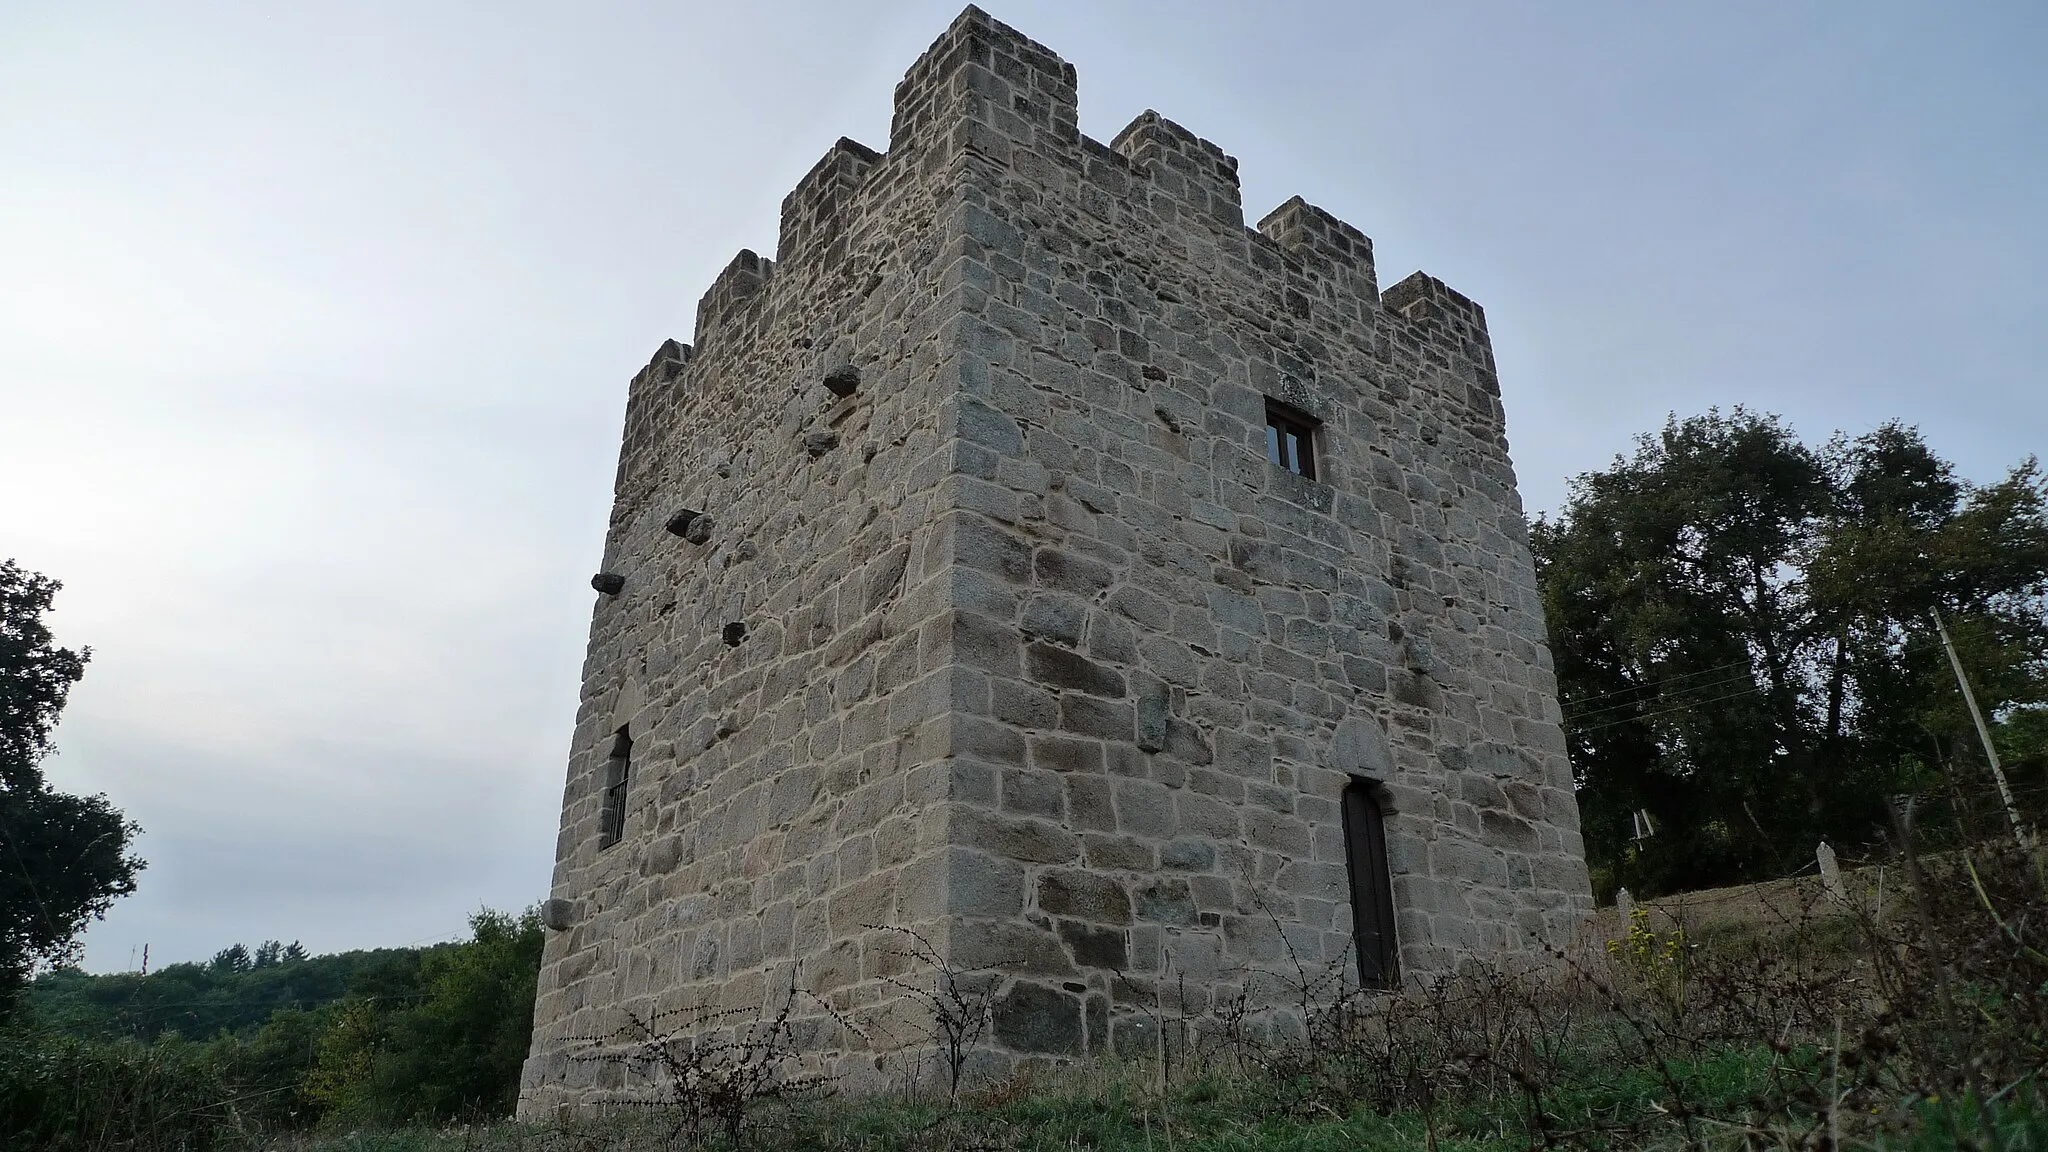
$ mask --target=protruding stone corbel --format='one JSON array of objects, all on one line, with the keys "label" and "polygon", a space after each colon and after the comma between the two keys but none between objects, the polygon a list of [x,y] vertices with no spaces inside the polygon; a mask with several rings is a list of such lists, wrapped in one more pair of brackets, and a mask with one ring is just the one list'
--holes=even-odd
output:
[{"label": "protruding stone corbel", "polygon": [[700,518],[703,514],[693,509],[683,508],[674,513],[665,524],[665,529],[673,535],[687,538],[689,530],[694,522]]},{"label": "protruding stone corbel", "polygon": [[709,541],[716,526],[714,519],[708,514],[689,509],[682,509],[668,519],[664,526],[667,531],[694,545],[704,545]]},{"label": "protruding stone corbel", "polygon": [[827,431],[811,432],[805,436],[803,442],[805,450],[812,459],[818,459],[838,446],[839,438],[836,432]]},{"label": "protruding stone corbel", "polygon": [[859,386],[861,375],[857,366],[847,363],[833,368],[825,374],[822,381],[824,385],[835,397],[842,398],[850,396]]},{"label": "protruding stone corbel", "polygon": [[551,897],[542,904],[542,922],[549,930],[564,931],[572,927],[574,922],[574,904],[569,900]]},{"label": "protruding stone corbel", "polygon": [[606,572],[601,572],[591,576],[590,585],[596,591],[607,596],[617,596],[623,589],[626,582],[621,574]]}]

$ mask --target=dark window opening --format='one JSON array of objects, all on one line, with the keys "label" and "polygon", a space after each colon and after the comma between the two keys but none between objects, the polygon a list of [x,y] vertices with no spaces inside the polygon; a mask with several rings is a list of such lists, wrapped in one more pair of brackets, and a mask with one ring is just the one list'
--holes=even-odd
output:
[{"label": "dark window opening", "polygon": [[632,741],[627,728],[620,728],[615,735],[610,753],[604,767],[599,848],[608,848],[617,843],[623,835],[630,767]]},{"label": "dark window opening", "polygon": [[1304,413],[1269,399],[1266,404],[1268,458],[1271,463],[1308,479],[1315,479],[1316,467],[1313,432],[1317,422]]},{"label": "dark window opening", "polygon": [[1370,988],[1396,987],[1398,954],[1383,812],[1370,782],[1355,779],[1342,793],[1342,811],[1354,920],[1355,947],[1362,986]]}]

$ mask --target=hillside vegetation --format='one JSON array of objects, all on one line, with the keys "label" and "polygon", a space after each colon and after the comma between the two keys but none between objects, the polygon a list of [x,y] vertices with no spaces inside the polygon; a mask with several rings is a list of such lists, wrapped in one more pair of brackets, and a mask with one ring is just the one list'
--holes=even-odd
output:
[{"label": "hillside vegetation", "polygon": [[0,1148],[252,1148],[266,1135],[322,1125],[383,1127],[509,1116],[530,1034],[542,931],[536,916],[483,911],[472,918],[470,940],[424,949],[388,949],[312,957],[226,949],[207,965],[178,964],[154,973],[93,976],[64,969],[33,983],[24,1010],[0,1035]]},{"label": "hillside vegetation", "polygon": [[[2039,1080],[2048,1052],[2048,885],[2037,856],[1996,844],[1924,859],[1911,852],[1830,892],[1816,882],[1710,896],[1712,930],[1687,924],[1682,900],[1643,909],[1586,947],[1519,970],[1474,963],[1456,976],[1394,996],[1336,995],[1334,974],[1281,966],[1261,975],[1290,985],[1306,1019],[1223,1004],[1202,1016],[1160,1011],[1158,1049],[1131,1060],[1046,1064],[1014,1079],[948,1093],[939,1054],[896,1093],[853,1099],[803,1075],[794,1039],[766,1014],[736,1044],[692,1048],[663,1035],[635,1037],[628,1057],[654,1085],[635,1104],[527,1125],[507,1122],[527,1037],[539,929],[532,919],[480,914],[471,941],[372,961],[314,958],[355,965],[346,994],[319,1006],[278,1008],[264,1024],[197,1040],[160,1030],[152,1043],[94,1028],[12,1035],[0,1060],[0,1146],[25,1148],[445,1152],[497,1149],[567,1152],[663,1148],[904,1149],[1774,1148],[2048,1148],[2048,1111]],[[95,1003],[81,988],[104,978],[62,975],[43,987],[44,1003]],[[223,987],[271,990],[251,971],[214,973]]]},{"label": "hillside vegetation", "polygon": [[379,984],[406,989],[405,995],[417,995],[417,976],[422,949],[375,949],[314,956],[268,941],[253,952],[240,945],[229,946],[207,963],[175,963],[150,973],[87,974],[75,968],[58,969],[36,979],[26,994],[29,1011],[44,1025],[83,1039],[153,1041],[168,1031],[187,1037],[207,1037],[257,1028],[284,1009],[315,1010]]}]

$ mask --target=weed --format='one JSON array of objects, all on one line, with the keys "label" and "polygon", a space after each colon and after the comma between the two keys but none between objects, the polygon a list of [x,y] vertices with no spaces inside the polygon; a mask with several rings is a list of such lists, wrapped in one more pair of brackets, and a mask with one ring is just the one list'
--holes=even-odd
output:
[{"label": "weed", "polygon": [[829,1086],[829,1077],[804,1074],[792,1019],[802,994],[793,975],[790,987],[775,1014],[764,1019],[744,1010],[681,1010],[644,1018],[628,1013],[628,1028],[604,1041],[587,1040],[572,1060],[620,1067],[647,1090],[631,1101],[664,1118],[670,1124],[670,1141],[696,1143],[713,1133],[737,1139],[757,1105],[815,1094]]},{"label": "weed", "polygon": [[930,1023],[923,1038],[936,1047],[948,1073],[949,1096],[959,1097],[963,1072],[969,1055],[989,1030],[992,1020],[993,991],[998,974],[984,969],[960,970],[923,935],[909,928],[868,925],[867,929],[895,933],[907,940],[907,946],[897,954],[925,966],[933,976],[930,984],[913,983],[892,975],[885,981],[910,996],[928,1010]]}]

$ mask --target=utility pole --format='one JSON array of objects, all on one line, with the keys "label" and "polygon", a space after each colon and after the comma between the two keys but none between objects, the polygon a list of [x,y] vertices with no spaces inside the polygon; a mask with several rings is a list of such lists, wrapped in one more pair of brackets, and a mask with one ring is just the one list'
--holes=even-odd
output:
[{"label": "utility pole", "polygon": [[1985,719],[1976,701],[1958,654],[1937,608],[1933,610],[1933,617],[1961,691],[1978,733],[2005,810],[2017,841],[2024,848],[2031,847],[2031,838],[2022,821],[1996,751]]}]

